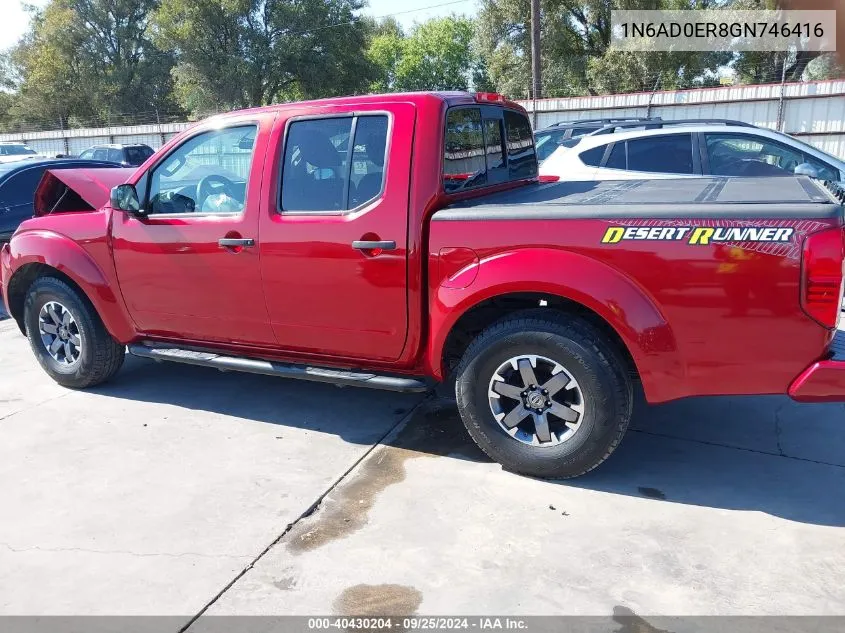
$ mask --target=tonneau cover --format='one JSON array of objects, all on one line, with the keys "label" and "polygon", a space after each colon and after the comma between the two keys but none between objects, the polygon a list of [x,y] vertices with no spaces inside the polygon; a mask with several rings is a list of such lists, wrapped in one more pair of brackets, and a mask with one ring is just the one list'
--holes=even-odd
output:
[{"label": "tonneau cover", "polygon": [[834,217],[842,215],[842,206],[824,185],[805,176],[760,178],[729,178],[725,177],[587,182],[562,182],[535,184],[455,203],[435,213],[432,220],[607,218],[681,218],[690,217],[713,218],[813,218]]}]

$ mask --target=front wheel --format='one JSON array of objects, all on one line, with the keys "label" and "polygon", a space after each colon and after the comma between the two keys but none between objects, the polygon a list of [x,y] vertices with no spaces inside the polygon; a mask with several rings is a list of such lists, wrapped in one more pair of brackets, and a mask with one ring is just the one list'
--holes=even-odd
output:
[{"label": "front wheel", "polygon": [[481,449],[508,470],[527,475],[548,478],[572,478],[588,472],[603,462],[620,443],[631,417],[633,396],[631,382],[620,355],[598,330],[582,319],[559,320],[553,316],[536,316],[536,312],[522,317],[516,316],[493,325],[480,334],[467,350],[457,371],[456,393],[459,410],[468,432]]},{"label": "front wheel", "polygon": [[34,354],[42,367],[57,383],[67,387],[80,389],[93,386],[109,380],[121,368],[126,349],[111,337],[96,312],[87,300],[62,279],[44,276],[33,283],[26,297],[24,318],[27,336]]}]

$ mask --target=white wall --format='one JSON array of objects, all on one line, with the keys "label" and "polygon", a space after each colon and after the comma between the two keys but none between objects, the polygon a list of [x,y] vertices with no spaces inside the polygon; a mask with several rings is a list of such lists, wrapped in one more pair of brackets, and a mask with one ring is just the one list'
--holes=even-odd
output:
[{"label": "white wall", "polygon": [[[587,118],[647,116],[651,102],[650,116],[658,116],[668,120],[687,118],[709,118],[734,119],[777,130],[780,99],[783,91],[783,108],[781,130],[840,158],[845,160],[845,79],[780,85],[730,86],[690,90],[537,100],[538,130],[556,122]],[[519,102],[532,112],[533,102],[526,100]]]}]

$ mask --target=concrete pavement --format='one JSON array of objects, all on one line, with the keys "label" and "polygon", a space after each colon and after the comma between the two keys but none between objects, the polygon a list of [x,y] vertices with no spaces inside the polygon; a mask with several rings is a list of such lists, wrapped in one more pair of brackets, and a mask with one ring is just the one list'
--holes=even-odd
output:
[{"label": "concrete pavement", "polygon": [[[318,511],[300,523],[209,609],[208,614],[311,614],[329,609],[342,614],[406,611],[424,614],[612,614],[616,608],[640,614],[845,614],[845,427],[842,406],[800,407],[780,398],[754,398],[745,405],[727,398],[691,401],[638,410],[634,428],[615,455],[594,473],[570,482],[544,482],[508,474],[482,456],[456,428],[458,420],[451,407],[419,412],[416,418],[370,456],[326,498]],[[786,426],[777,448],[776,414]],[[794,428],[809,422],[813,441]],[[191,630],[203,631],[202,619]]]},{"label": "concrete pavement", "polygon": [[90,392],[73,392],[54,385],[36,364],[24,338],[7,321],[0,324],[0,502],[4,517],[0,524],[0,614],[194,614],[269,545],[403,417],[418,399],[387,393],[347,389],[132,360],[113,382]]},{"label": "concrete pavement", "polygon": [[180,614],[193,632],[208,629],[216,614],[615,614],[845,614],[845,406],[799,405],[781,397],[692,399],[656,407],[639,406],[630,433],[606,465],[576,481],[551,483],[515,476],[489,461],[471,444],[452,406],[419,398],[131,360],[113,383],[83,394],[53,386],[34,361],[25,341],[8,321],[0,323],[0,509],[0,614]]}]

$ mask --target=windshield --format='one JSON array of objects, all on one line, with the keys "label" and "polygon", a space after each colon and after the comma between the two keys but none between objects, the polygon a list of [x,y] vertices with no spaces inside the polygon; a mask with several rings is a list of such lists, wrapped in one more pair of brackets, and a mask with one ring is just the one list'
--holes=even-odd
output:
[{"label": "windshield", "polygon": [[547,159],[557,150],[561,147],[568,148],[575,147],[586,133],[580,129],[573,131],[573,137],[568,139],[564,138],[566,131],[542,131],[535,134],[535,141],[538,159],[541,163]]},{"label": "windshield", "polygon": [[25,144],[4,144],[0,146],[0,155],[8,156],[13,155],[35,155],[37,152]]}]

